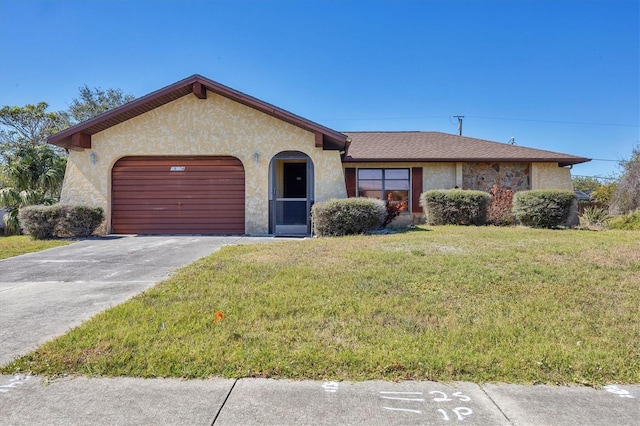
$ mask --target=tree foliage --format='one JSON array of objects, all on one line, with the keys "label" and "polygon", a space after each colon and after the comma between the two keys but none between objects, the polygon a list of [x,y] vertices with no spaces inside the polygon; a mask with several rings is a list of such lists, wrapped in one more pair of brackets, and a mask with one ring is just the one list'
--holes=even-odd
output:
[{"label": "tree foliage", "polygon": [[5,232],[9,234],[20,234],[20,227],[18,221],[18,210],[23,207],[36,204],[54,204],[59,198],[66,166],[66,158],[47,145],[41,144],[33,147],[22,147],[9,157],[7,162],[1,166],[0,170],[3,186],[0,190],[0,206],[4,206],[7,212],[4,218]]},{"label": "tree foliage", "polygon": [[124,94],[122,90],[112,88],[105,90],[98,88],[91,89],[86,85],[79,88],[79,96],[73,100],[66,113],[70,123],[73,125],[85,121],[131,101],[136,98],[130,94]]},{"label": "tree foliage", "polygon": [[598,179],[592,177],[574,176],[572,179],[573,183],[573,187],[575,191],[593,191],[603,185]]},{"label": "tree foliage", "polygon": [[591,200],[596,202],[601,203],[609,207],[612,199],[617,187],[617,182],[611,182],[613,183],[604,184],[592,191],[590,195]]},{"label": "tree foliage", "polygon": [[611,206],[614,213],[622,214],[626,214],[636,209],[640,208],[640,143],[632,151],[631,159],[620,161],[620,166],[622,167],[623,173],[618,182],[612,199]]},{"label": "tree foliage", "polygon": [[16,234],[20,232],[18,212],[22,207],[38,204],[52,204],[58,201],[60,195],[66,167],[66,153],[60,148],[47,144],[48,137],[61,130],[121,105],[134,99],[133,95],[125,94],[119,89],[102,90],[98,88],[92,90],[86,85],[79,88],[79,96],[73,100],[68,110],[59,112],[47,112],[48,104],[44,102],[23,106],[3,106],[0,110],[0,207],[6,207],[7,213],[4,217],[5,233]]},{"label": "tree foliage", "polygon": [[18,220],[18,210],[25,206],[36,204],[49,204],[58,200],[66,166],[66,155],[62,149],[47,144],[47,138],[54,133],[63,129],[67,125],[63,113],[47,112],[48,105],[45,101],[35,105],[31,103],[23,107],[15,106],[5,106],[0,109],[0,177],[0,205],[8,210],[4,217],[5,233],[16,234],[20,232]]},{"label": "tree foliage", "polygon": [[14,106],[3,106],[0,110],[0,163],[6,163],[9,159],[13,159],[32,148],[46,143],[48,137],[66,127],[66,119],[62,113],[52,112],[47,112],[48,105],[45,101],[35,104],[28,104],[24,107]]}]

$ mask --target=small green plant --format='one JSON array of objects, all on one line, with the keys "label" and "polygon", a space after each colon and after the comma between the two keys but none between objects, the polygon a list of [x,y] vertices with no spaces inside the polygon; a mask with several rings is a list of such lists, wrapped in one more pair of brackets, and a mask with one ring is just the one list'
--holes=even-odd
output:
[{"label": "small green plant", "polygon": [[602,230],[607,228],[607,223],[610,217],[605,209],[600,207],[594,206],[588,206],[584,208],[583,213],[579,216],[580,224],[581,228],[585,229],[596,230]]},{"label": "small green plant", "polygon": [[636,209],[636,210],[624,215],[612,217],[609,222],[609,226],[611,229],[630,230],[640,231],[640,209]]},{"label": "small green plant", "polygon": [[513,208],[513,212],[517,220],[523,225],[536,228],[555,228],[559,227],[567,222],[571,213],[571,208],[576,201],[576,197],[574,191],[558,190],[532,190],[517,192],[514,197]]},{"label": "small green plant", "polygon": [[432,225],[482,225],[486,224],[487,218],[487,208],[491,197],[488,193],[481,191],[463,190],[456,189],[452,190],[432,190],[424,192],[420,198],[420,203],[424,210],[427,224]]},{"label": "small green plant", "polygon": [[314,204],[312,211],[312,215],[315,234],[319,236],[340,236],[362,234],[380,228],[388,213],[384,201],[371,198],[349,198],[347,199],[335,199]]}]

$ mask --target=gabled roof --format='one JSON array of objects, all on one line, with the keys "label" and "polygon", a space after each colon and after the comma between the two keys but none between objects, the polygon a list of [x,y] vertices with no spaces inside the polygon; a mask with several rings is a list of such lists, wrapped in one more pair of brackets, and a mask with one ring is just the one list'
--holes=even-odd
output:
[{"label": "gabled roof", "polygon": [[92,135],[161,106],[184,96],[192,94],[201,99],[206,98],[207,90],[215,93],[311,132],[315,134],[315,145],[324,149],[345,150],[347,136],[287,111],[196,74],[109,111],[55,134],[48,138],[48,142],[65,148],[82,150],[91,147],[91,135]]},{"label": "gabled roof", "polygon": [[472,161],[477,162],[497,161],[504,162],[556,162],[561,166],[577,164],[590,161],[591,159],[565,154],[479,139],[438,132],[344,132],[351,140],[344,162],[440,162]]}]

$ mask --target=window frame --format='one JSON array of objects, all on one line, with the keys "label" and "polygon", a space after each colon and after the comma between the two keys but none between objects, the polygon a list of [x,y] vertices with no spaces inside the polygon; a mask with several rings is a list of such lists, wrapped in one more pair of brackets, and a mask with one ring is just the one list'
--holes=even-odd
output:
[{"label": "window frame", "polygon": [[[402,181],[407,183],[407,199],[401,201],[406,201],[407,205],[407,209],[401,214],[409,214],[412,210],[412,175],[410,167],[393,167],[389,168],[379,167],[364,167],[356,169],[356,196],[358,197],[362,196],[361,194],[360,181],[381,181],[381,187],[380,191],[382,195],[382,201],[386,201],[385,194],[388,191],[394,191],[393,189],[387,190],[386,181]],[[386,170],[401,170],[406,172],[406,179],[390,179],[386,177]],[[372,171],[377,170],[381,171],[381,179],[371,179],[369,178],[361,179],[360,174],[361,171]],[[405,191],[404,189],[400,191]]]}]

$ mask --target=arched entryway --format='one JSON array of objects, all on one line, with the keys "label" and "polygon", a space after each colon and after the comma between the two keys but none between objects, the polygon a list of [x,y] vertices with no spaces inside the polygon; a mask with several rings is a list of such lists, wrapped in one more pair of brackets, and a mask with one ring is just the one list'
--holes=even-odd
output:
[{"label": "arched entryway", "polygon": [[311,221],[310,214],[314,199],[314,171],[313,162],[306,154],[295,151],[286,151],[278,154],[271,159],[269,177],[269,204],[270,208],[269,217],[269,225],[270,233],[277,235],[311,235]]}]

